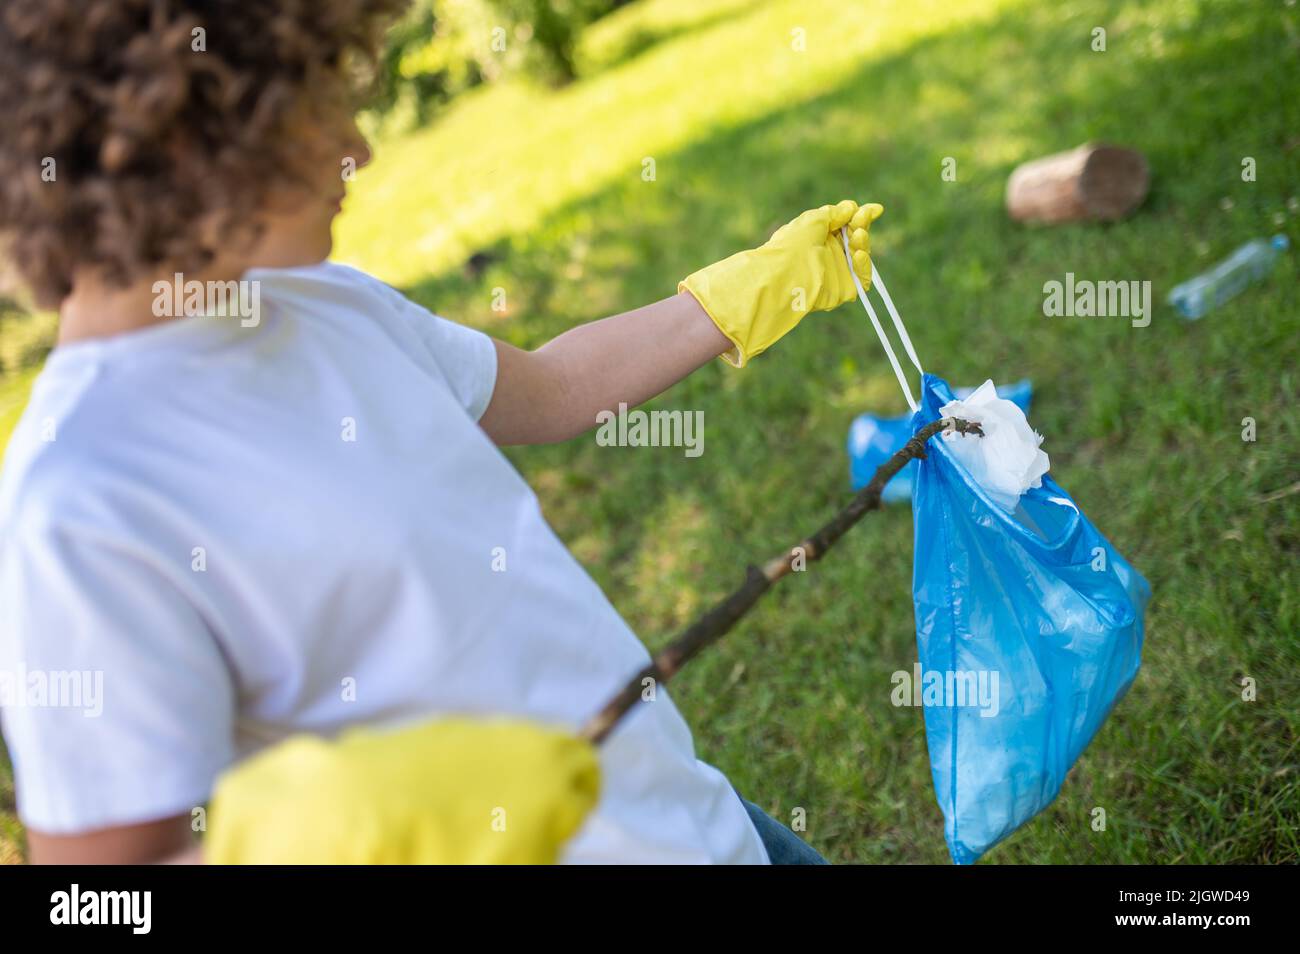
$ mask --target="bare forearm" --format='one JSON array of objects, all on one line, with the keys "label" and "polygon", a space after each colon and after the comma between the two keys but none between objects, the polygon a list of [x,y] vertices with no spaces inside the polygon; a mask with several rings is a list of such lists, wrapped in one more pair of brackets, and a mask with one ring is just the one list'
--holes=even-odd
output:
[{"label": "bare forearm", "polygon": [[532,353],[497,341],[498,369],[496,390],[480,424],[501,445],[555,442],[571,438],[595,426],[598,411],[617,410],[620,402],[632,407],[658,394],[732,346],[690,293],[682,293],[655,303],[571,329]]},{"label": "bare forearm", "polygon": [[163,861],[169,863],[199,863],[201,856],[190,829],[190,814],[183,814],[155,821],[109,828],[72,835],[51,835],[28,829],[28,856],[33,864],[143,864]]}]

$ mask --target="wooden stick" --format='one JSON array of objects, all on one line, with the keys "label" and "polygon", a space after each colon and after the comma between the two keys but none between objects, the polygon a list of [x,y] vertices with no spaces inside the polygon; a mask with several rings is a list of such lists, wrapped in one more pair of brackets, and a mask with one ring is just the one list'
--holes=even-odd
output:
[{"label": "wooden stick", "polygon": [[626,684],[581,730],[580,736],[596,745],[603,742],[621,718],[636,705],[647,685],[659,686],[668,682],[693,657],[727,633],[777,581],[808,562],[821,559],[840,537],[868,512],[879,508],[884,487],[910,460],[926,457],[925,444],[934,435],[945,430],[984,436],[978,423],[952,418],[944,418],[923,427],[889,460],[879,467],[868,484],[854,496],[850,503],[815,533],[787,552],[766,562],[761,568],[751,564],[741,585],[697,619]]}]

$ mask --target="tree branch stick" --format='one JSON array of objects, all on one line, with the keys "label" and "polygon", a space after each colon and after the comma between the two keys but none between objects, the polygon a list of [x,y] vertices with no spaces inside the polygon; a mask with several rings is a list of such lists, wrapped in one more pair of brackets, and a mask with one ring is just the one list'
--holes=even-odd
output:
[{"label": "tree branch stick", "polygon": [[818,560],[855,524],[868,512],[879,508],[884,487],[910,460],[926,457],[925,443],[943,429],[984,436],[978,423],[952,418],[945,418],[922,427],[893,457],[878,468],[870,482],[856,494],[849,504],[817,531],[787,552],[769,560],[760,567],[751,564],[741,585],[697,619],[626,684],[581,730],[580,736],[597,745],[603,742],[618,722],[641,698],[647,678],[657,687],[666,683],[693,657],[727,633],[777,581],[799,566]]}]

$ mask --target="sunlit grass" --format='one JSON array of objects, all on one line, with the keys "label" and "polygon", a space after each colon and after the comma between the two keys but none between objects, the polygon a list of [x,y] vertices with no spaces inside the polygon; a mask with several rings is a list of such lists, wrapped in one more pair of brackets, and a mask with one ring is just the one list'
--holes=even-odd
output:
[{"label": "sunlit grass", "polygon": [[[921,37],[994,15],[1008,0],[921,0],[906,4],[865,4],[835,0],[792,0],[783,2],[720,5],[719,20],[651,47],[640,56],[559,93],[517,83],[481,90],[464,98],[438,125],[398,142],[378,144],[373,164],[359,174],[337,233],[337,259],[363,267],[393,283],[408,284],[461,263],[468,255],[501,239],[535,230],[548,214],[620,180],[641,178],[645,158],[656,160],[656,174],[670,179],[690,173],[671,164],[675,151],[724,127],[744,123],[839,87],[866,58],[895,52]],[[670,29],[679,19],[701,19],[710,6],[687,0],[653,0],[625,10],[622,29]],[[764,216],[766,211],[738,201],[737,216]],[[875,126],[889,121],[867,112],[857,121]],[[609,34],[621,24],[613,22],[602,30]],[[804,49],[795,49],[799,29]]]},{"label": "sunlit grass", "polygon": [[0,375],[0,461],[2,461],[4,450],[10,434],[20,418],[39,368],[35,366],[30,366],[12,374]]}]

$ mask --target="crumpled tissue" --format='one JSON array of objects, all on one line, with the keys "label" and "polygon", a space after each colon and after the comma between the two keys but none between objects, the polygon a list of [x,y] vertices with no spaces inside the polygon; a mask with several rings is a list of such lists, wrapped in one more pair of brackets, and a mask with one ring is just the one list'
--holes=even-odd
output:
[{"label": "crumpled tissue", "polygon": [[998,397],[993,380],[987,380],[966,399],[950,401],[941,408],[941,415],[980,423],[984,436],[945,432],[943,436],[951,453],[996,504],[1010,513],[1015,513],[1021,495],[1030,489],[1040,487],[1050,465],[1049,456],[1039,448],[1044,439],[1029,426],[1025,413],[1012,401]]}]

